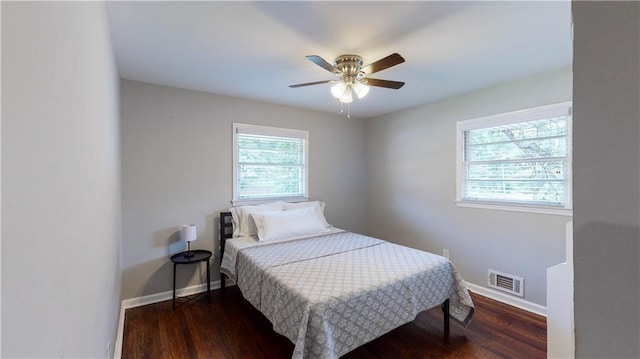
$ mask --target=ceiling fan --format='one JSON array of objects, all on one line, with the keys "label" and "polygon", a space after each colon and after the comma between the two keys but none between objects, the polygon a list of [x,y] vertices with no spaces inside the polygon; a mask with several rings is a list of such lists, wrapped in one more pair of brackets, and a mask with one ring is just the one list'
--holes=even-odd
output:
[{"label": "ceiling fan", "polygon": [[359,99],[363,98],[369,92],[369,86],[373,86],[394,89],[400,89],[404,84],[404,82],[377,79],[368,77],[370,75],[402,63],[406,60],[396,52],[388,56],[370,64],[363,66],[363,61],[361,57],[357,55],[350,54],[338,56],[334,61],[333,65],[329,63],[319,56],[315,55],[306,56],[306,58],[321,67],[337,76],[337,80],[330,80],[290,85],[291,88],[295,88],[326,83],[332,83],[331,90],[332,95],[342,103],[351,103],[353,100],[353,91]]}]

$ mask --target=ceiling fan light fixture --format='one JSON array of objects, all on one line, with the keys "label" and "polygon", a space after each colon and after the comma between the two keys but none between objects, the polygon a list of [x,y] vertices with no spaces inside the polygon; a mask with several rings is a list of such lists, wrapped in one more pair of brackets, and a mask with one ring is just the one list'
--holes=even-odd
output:
[{"label": "ceiling fan light fixture", "polygon": [[340,99],[343,96],[345,92],[347,87],[346,83],[342,80],[340,80],[330,87],[331,93],[336,99]]},{"label": "ceiling fan light fixture", "polygon": [[364,84],[357,80],[355,80],[352,86],[352,87],[358,98],[358,99],[362,99],[363,98],[368,94],[370,87]]},{"label": "ceiling fan light fixture", "polygon": [[347,86],[344,93],[340,99],[339,97],[339,101],[343,103],[350,103],[354,100],[353,99],[351,88],[351,85],[347,85]]},{"label": "ceiling fan light fixture", "polygon": [[353,101],[352,88],[352,84],[348,83],[343,80],[340,80],[333,85],[332,85],[330,89],[332,95],[342,103],[350,103]]}]

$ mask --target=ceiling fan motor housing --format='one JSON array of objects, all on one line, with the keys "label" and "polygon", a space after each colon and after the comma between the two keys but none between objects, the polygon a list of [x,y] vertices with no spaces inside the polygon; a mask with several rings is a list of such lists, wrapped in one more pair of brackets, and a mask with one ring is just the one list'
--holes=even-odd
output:
[{"label": "ceiling fan motor housing", "polygon": [[351,54],[338,56],[334,61],[335,63],[335,68],[340,72],[336,74],[345,80],[345,82],[350,83],[355,79],[359,79],[365,76],[364,72],[360,71],[364,62],[360,56]]}]

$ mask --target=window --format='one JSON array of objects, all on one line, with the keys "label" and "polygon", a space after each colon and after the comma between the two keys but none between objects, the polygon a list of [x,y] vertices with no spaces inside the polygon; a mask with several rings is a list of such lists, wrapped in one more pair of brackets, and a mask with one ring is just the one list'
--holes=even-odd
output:
[{"label": "window", "polygon": [[253,201],[279,199],[302,199],[308,197],[308,132],[306,131],[241,124],[233,123],[233,188],[233,202]]},{"label": "window", "polygon": [[571,204],[571,103],[563,103],[466,121],[457,122],[458,140],[458,176],[457,197],[458,205],[562,214],[570,214]]}]

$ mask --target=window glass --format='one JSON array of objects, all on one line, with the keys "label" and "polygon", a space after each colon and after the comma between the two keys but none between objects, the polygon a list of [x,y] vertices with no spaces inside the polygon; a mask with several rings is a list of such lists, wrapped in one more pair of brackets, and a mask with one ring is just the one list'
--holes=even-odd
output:
[{"label": "window glass", "polygon": [[479,202],[551,207],[571,209],[571,140],[571,127],[570,105],[567,103],[473,120],[458,122],[459,149],[458,180],[458,201]]},{"label": "window glass", "polygon": [[308,133],[303,131],[250,125],[234,124],[234,201],[300,197],[307,197],[307,151]]}]

